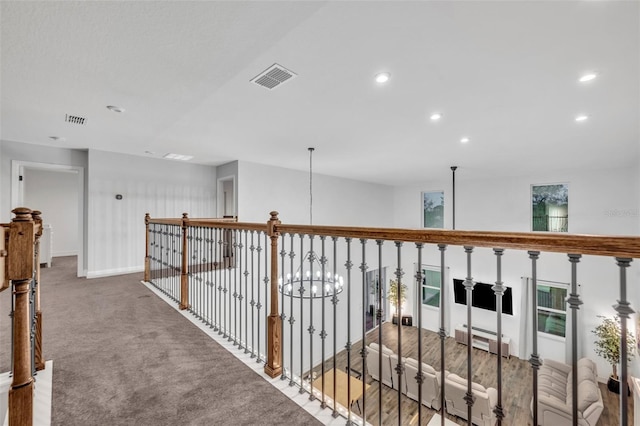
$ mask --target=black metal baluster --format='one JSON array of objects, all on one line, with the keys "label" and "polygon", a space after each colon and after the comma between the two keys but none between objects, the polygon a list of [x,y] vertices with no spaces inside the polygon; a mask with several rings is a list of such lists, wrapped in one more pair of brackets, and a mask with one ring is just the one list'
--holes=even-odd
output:
[{"label": "black metal baluster", "polygon": [[257,290],[257,302],[256,306],[257,326],[257,357],[256,362],[261,363],[260,341],[261,337],[261,315],[260,313],[262,305],[261,300],[260,282],[261,272],[261,266],[260,255],[262,250],[261,241],[261,233],[259,232],[257,236],[257,245],[256,249],[257,253],[257,278],[256,282]]},{"label": "black metal baluster", "polygon": [[301,394],[305,392],[304,387],[304,365],[303,361],[304,357],[304,333],[303,326],[304,322],[303,318],[304,318],[303,312],[304,306],[303,299],[305,291],[304,286],[304,257],[303,253],[304,239],[304,235],[300,233],[300,266],[299,273],[297,273],[299,279],[300,285],[299,291],[300,295],[300,388],[299,393]]},{"label": "black metal baluster", "polygon": [[[333,295],[332,299],[333,309],[333,374],[333,408],[332,417],[337,418],[339,415],[336,405],[337,385],[337,369],[338,367],[336,362],[337,350],[337,306],[338,302],[337,293],[338,289],[341,284],[338,280],[337,269],[337,245],[338,237],[332,237],[333,245],[333,270],[332,272],[334,281],[333,282]],[[324,376],[323,381],[324,383]]]},{"label": "black metal baluster", "polygon": [[[350,401],[351,401],[351,382],[350,375],[352,367],[351,360],[351,351],[352,347],[351,336],[351,270],[353,266],[353,262],[351,260],[351,246],[352,238],[346,237],[345,239],[347,247],[347,260],[345,264],[347,276],[347,341],[345,347],[347,354],[347,370],[348,374],[347,387],[347,398],[348,406],[347,426],[353,425],[352,418],[352,413]],[[362,373],[364,378],[366,374],[366,370],[363,368]]]},{"label": "black metal baluster", "polygon": [[322,288],[321,291],[321,330],[320,334],[321,342],[321,363],[322,361],[321,370],[322,379],[321,400],[321,408],[326,408],[325,389],[325,348],[325,340],[327,335],[326,331],[325,312],[325,299],[327,295],[325,290],[326,276],[326,266],[327,260],[325,254],[325,244],[326,236],[320,236],[321,244],[321,256],[320,260],[321,268],[321,276],[322,274],[321,283]]},{"label": "black metal baluster", "polygon": [[244,352],[246,355],[249,351],[249,338],[248,327],[249,319],[248,321],[249,303],[249,295],[248,290],[249,282],[248,259],[248,252],[249,254],[248,245],[248,233],[245,229],[244,233],[245,243],[245,268],[244,272],[245,286],[245,339]]},{"label": "black metal baluster", "polygon": [[251,234],[251,244],[250,248],[251,254],[251,271],[250,275],[251,279],[251,322],[252,327],[251,332],[251,358],[256,357],[255,350],[255,303],[255,279],[254,266],[255,250],[256,248],[254,244],[254,232],[252,229]]},{"label": "black metal baluster", "polygon": [[218,249],[220,265],[218,271],[218,334],[222,336],[224,332],[223,327],[223,306],[224,302],[223,293],[223,279],[225,268],[225,257],[223,247],[223,235],[224,229],[220,228],[218,231]]},{"label": "black metal baluster", "polygon": [[[293,303],[294,297],[293,292],[296,290],[293,288],[294,272],[294,260],[295,256],[294,245],[294,234],[290,234],[290,251],[289,255],[290,261],[290,283],[291,287],[288,292],[289,296],[290,312],[289,320],[290,330],[290,371],[289,375],[290,377],[289,386],[293,386],[295,384],[294,377],[293,354],[293,347],[294,325],[295,321],[294,314],[294,308]],[[302,347],[302,341],[300,345]]]},{"label": "black metal baluster", "polygon": [[[378,357],[378,365],[382,367],[382,359],[383,355],[382,351],[383,341],[382,325],[383,305],[383,299],[382,290],[383,286],[382,277],[382,248],[384,241],[382,240],[375,240],[378,247],[378,276],[376,288],[376,320],[378,327],[378,342],[379,346]],[[378,411],[379,415],[378,424],[382,426],[382,398],[383,394],[382,389],[382,381],[378,380],[379,386]],[[380,371],[378,377],[382,377]]]},{"label": "black metal baluster", "polygon": [[497,403],[493,411],[495,413],[497,420],[497,426],[501,426],[504,415],[502,404],[502,328],[502,297],[505,290],[501,276],[501,261],[504,251],[503,249],[495,248],[493,250],[496,257],[496,283],[492,288],[495,294],[496,300],[497,332]]},{"label": "black metal baluster", "polygon": [[397,335],[398,341],[397,350],[398,363],[395,368],[398,378],[398,425],[402,426],[402,378],[404,371],[404,366],[402,363],[402,313],[401,309],[402,297],[402,278],[404,274],[402,267],[401,258],[402,247],[403,243],[400,241],[396,241],[395,245],[397,249],[397,268],[395,273],[397,281],[397,308],[398,318],[397,329],[398,327]]},{"label": "black metal baluster", "polygon": [[447,306],[446,301],[445,268],[445,253],[447,246],[444,244],[437,244],[440,252],[440,304],[440,325],[439,329],[440,347],[440,387],[440,408],[441,426],[445,426],[445,362],[445,345],[446,333],[445,326],[446,310]]},{"label": "black metal baluster", "polygon": [[[417,243],[415,244],[417,251],[417,269],[415,277],[416,281],[416,296],[418,311],[417,315],[418,329],[418,371],[415,379],[418,385],[418,425],[422,425],[422,397],[423,393],[422,386],[424,379],[422,368],[422,364],[423,360],[422,355],[422,304],[423,300],[422,295],[422,285],[425,278],[422,273],[422,251],[424,244],[422,243]],[[442,303],[440,303],[440,309],[442,309]],[[411,380],[408,376],[406,380]]]},{"label": "black metal baluster", "polygon": [[[310,363],[309,368],[310,400],[315,400],[312,383],[313,381],[313,336],[315,329],[313,326],[313,305],[315,294],[313,283],[314,278],[313,263],[315,256],[313,245],[314,235],[309,235],[310,242],[309,263],[309,312],[310,324],[308,329],[309,337],[309,357]],[[304,276],[303,281],[304,283]]]},{"label": "black metal baluster", "polygon": [[237,230],[231,230],[233,237],[233,296],[234,300],[233,305],[233,331],[234,329],[233,338],[233,345],[237,347],[239,343],[237,338],[238,336],[238,331],[237,327],[238,323],[238,295],[239,295],[237,287],[237,273],[238,269],[236,263],[238,252],[237,234]]},{"label": "black metal baluster", "polygon": [[577,349],[578,343],[577,329],[578,312],[579,306],[583,303],[580,299],[577,288],[577,264],[581,260],[581,255],[577,254],[568,254],[569,260],[571,264],[571,293],[567,300],[571,309],[572,313],[571,327],[572,333],[572,390],[572,411],[573,425],[578,426],[578,367],[577,369],[578,357]]},{"label": "black metal baluster", "polygon": [[537,262],[540,252],[538,251],[528,251],[529,257],[531,260],[532,272],[531,299],[532,307],[532,353],[529,362],[532,368],[533,394],[533,411],[532,416],[534,425],[538,425],[538,371],[541,365],[542,365],[540,359],[537,346],[538,340],[537,295]]},{"label": "black metal baluster", "polygon": [[[264,291],[265,297],[264,304],[265,308],[264,315],[264,333],[263,335],[265,351],[266,352],[267,345],[268,325],[268,311],[267,307],[270,306],[270,266],[269,258],[270,252],[269,247],[270,247],[268,234],[263,232],[264,240],[264,259],[265,263],[264,270],[264,276],[263,280],[264,284]],[[263,354],[262,362],[266,364],[267,360],[266,354]]]},{"label": "black metal baluster", "polygon": [[213,285],[212,289],[213,293],[213,305],[214,309],[213,318],[213,331],[219,331],[219,321],[215,321],[219,318],[218,290],[220,262],[218,248],[218,240],[219,228],[214,228],[213,230],[212,243],[214,252],[213,257],[214,261],[213,266]]},{"label": "black metal baluster", "polygon": [[628,360],[627,321],[635,311],[631,308],[627,298],[627,287],[626,268],[629,268],[632,258],[626,258],[616,257],[616,262],[619,267],[620,297],[614,307],[620,319],[621,342],[620,345],[620,366],[621,370],[620,381],[620,426],[627,426],[628,422]]},{"label": "black metal baluster", "polygon": [[239,322],[239,328],[238,349],[244,349],[242,337],[243,326],[242,319],[242,302],[245,297],[243,293],[242,282],[243,271],[242,266],[242,258],[243,250],[245,246],[242,242],[242,235],[243,231],[237,231],[238,245],[238,250],[237,257],[238,265],[237,272],[239,275],[240,280],[239,285],[239,295],[238,299],[239,315],[238,314]]},{"label": "black metal baluster", "polygon": [[471,256],[474,248],[466,245],[464,248],[467,260],[467,276],[464,282],[465,290],[466,288],[467,312],[467,391],[464,398],[467,404],[467,420],[469,425],[472,426],[472,410],[475,400],[472,390],[472,377],[473,372],[472,363],[472,332],[473,328],[472,317],[472,295],[475,284],[471,275]]},{"label": "black metal baluster", "polygon": [[280,341],[281,346],[280,348],[282,360],[282,367],[281,380],[286,380],[286,369],[284,365],[285,353],[285,326],[284,324],[286,319],[285,308],[285,301],[284,297],[285,291],[285,279],[284,275],[285,267],[285,261],[286,251],[285,247],[286,241],[286,237],[284,233],[281,236],[281,249],[280,253],[281,258],[280,277],[280,288],[281,300],[280,304],[281,312],[280,318],[281,320]]},{"label": "black metal baluster", "polygon": [[[361,314],[362,322],[362,347],[360,353],[362,360],[362,372],[364,378],[367,371],[367,357],[368,353],[366,343],[366,308],[363,303],[366,299],[366,272],[368,268],[366,261],[366,247],[367,239],[360,239],[362,254],[362,259],[360,267],[361,273],[362,295],[362,310]],[[362,388],[362,398],[363,400],[361,416],[365,425],[366,423],[366,386],[365,381],[363,381]],[[382,377],[381,372],[378,377]],[[379,351],[383,350],[380,346]]]}]

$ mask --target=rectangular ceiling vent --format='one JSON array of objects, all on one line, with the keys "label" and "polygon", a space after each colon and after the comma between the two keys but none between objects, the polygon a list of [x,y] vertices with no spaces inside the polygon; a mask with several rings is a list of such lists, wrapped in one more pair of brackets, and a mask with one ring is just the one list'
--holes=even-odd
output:
[{"label": "rectangular ceiling vent", "polygon": [[65,121],[73,124],[77,124],[84,125],[87,118],[78,116],[70,115],[66,114],[65,117]]},{"label": "rectangular ceiling vent", "polygon": [[287,69],[276,63],[255,77],[250,81],[261,86],[265,87],[269,89],[273,89],[288,81],[297,75],[291,71]]}]

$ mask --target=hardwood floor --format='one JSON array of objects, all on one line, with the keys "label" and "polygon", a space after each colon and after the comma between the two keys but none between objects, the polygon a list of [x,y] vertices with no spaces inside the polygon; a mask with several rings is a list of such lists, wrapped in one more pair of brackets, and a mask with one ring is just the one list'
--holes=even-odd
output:
[{"label": "hardwood floor", "polygon": [[[359,400],[360,407],[365,407],[367,421],[373,425],[381,424],[386,425],[400,424],[405,425],[426,425],[436,412],[422,405],[422,421],[418,422],[418,403],[403,395],[400,396],[401,406],[401,416],[398,420],[398,392],[372,379],[366,373],[363,378],[371,386],[364,396],[367,401]],[[513,356],[509,358],[503,358],[502,366],[503,376],[503,406],[506,415],[502,425],[532,425],[530,410],[532,378],[531,368],[529,362]],[[496,383],[497,357],[483,350],[472,348],[473,381],[481,384],[486,387],[497,387]],[[458,343],[448,336],[445,340],[445,369],[462,377],[467,377],[467,346]],[[607,426],[619,424],[619,395],[609,392],[605,384],[600,384],[604,405],[604,410],[597,425]],[[440,337],[435,333],[423,329],[422,340],[423,361],[431,365],[438,371],[440,370]],[[403,326],[401,330],[402,336],[402,357],[418,358],[418,328]],[[397,327],[389,322],[382,324],[383,343],[397,352]],[[362,359],[360,355],[362,341],[353,344],[351,355],[352,369],[362,371]],[[344,369],[347,364],[347,353],[345,349],[336,356],[336,368]],[[366,343],[378,342],[378,329],[368,332]],[[461,425],[468,424],[465,420],[449,415],[443,409],[445,417]],[[633,398],[629,397],[629,424],[633,424]],[[325,365],[325,369],[333,368],[333,360],[329,359]],[[382,395],[382,412],[378,411],[380,391]],[[354,413],[359,414],[358,406],[353,404]],[[319,373],[321,366],[313,369]]]}]

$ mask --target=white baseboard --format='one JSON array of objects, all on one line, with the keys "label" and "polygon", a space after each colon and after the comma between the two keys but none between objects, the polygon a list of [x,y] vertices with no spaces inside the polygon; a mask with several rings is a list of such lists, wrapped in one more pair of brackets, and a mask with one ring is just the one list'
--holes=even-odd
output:
[{"label": "white baseboard", "polygon": [[53,252],[52,256],[53,258],[57,257],[76,256],[78,255],[78,251],[76,250],[72,250],[74,251],[65,251]]},{"label": "white baseboard", "polygon": [[121,268],[117,268],[105,270],[93,271],[87,271],[86,276],[87,279],[105,277],[110,276],[121,275],[139,272],[144,272],[144,266],[135,266],[133,267]]}]

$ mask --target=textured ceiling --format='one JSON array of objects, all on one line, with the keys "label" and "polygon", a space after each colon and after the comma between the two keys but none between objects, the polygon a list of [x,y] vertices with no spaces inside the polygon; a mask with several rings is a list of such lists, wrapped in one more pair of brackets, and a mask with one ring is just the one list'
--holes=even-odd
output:
[{"label": "textured ceiling", "polygon": [[[515,175],[567,168],[626,167],[639,163],[640,83],[640,11],[639,2],[578,1],[316,2],[181,2],[155,1],[137,2],[1,2],[1,73],[0,137],[5,140],[144,155],[162,155],[171,152],[196,156],[194,162],[217,165],[237,159],[303,170],[308,168],[307,146],[315,146],[314,172],[394,185],[448,177],[450,165],[459,165],[460,176]],[[275,62],[297,73],[298,77],[271,91],[249,81]],[[591,69],[598,72],[599,78],[588,84],[577,83],[578,76]],[[391,72],[391,80],[381,87],[372,79],[379,71]],[[84,126],[65,123],[65,113],[88,118]],[[428,117],[434,110],[444,112],[444,119],[434,124]],[[127,108],[122,115],[105,109],[106,104]],[[579,112],[591,117],[582,124],[573,120]],[[463,135],[472,138],[468,145],[458,142]],[[53,135],[64,137],[65,141],[51,141]]]}]

